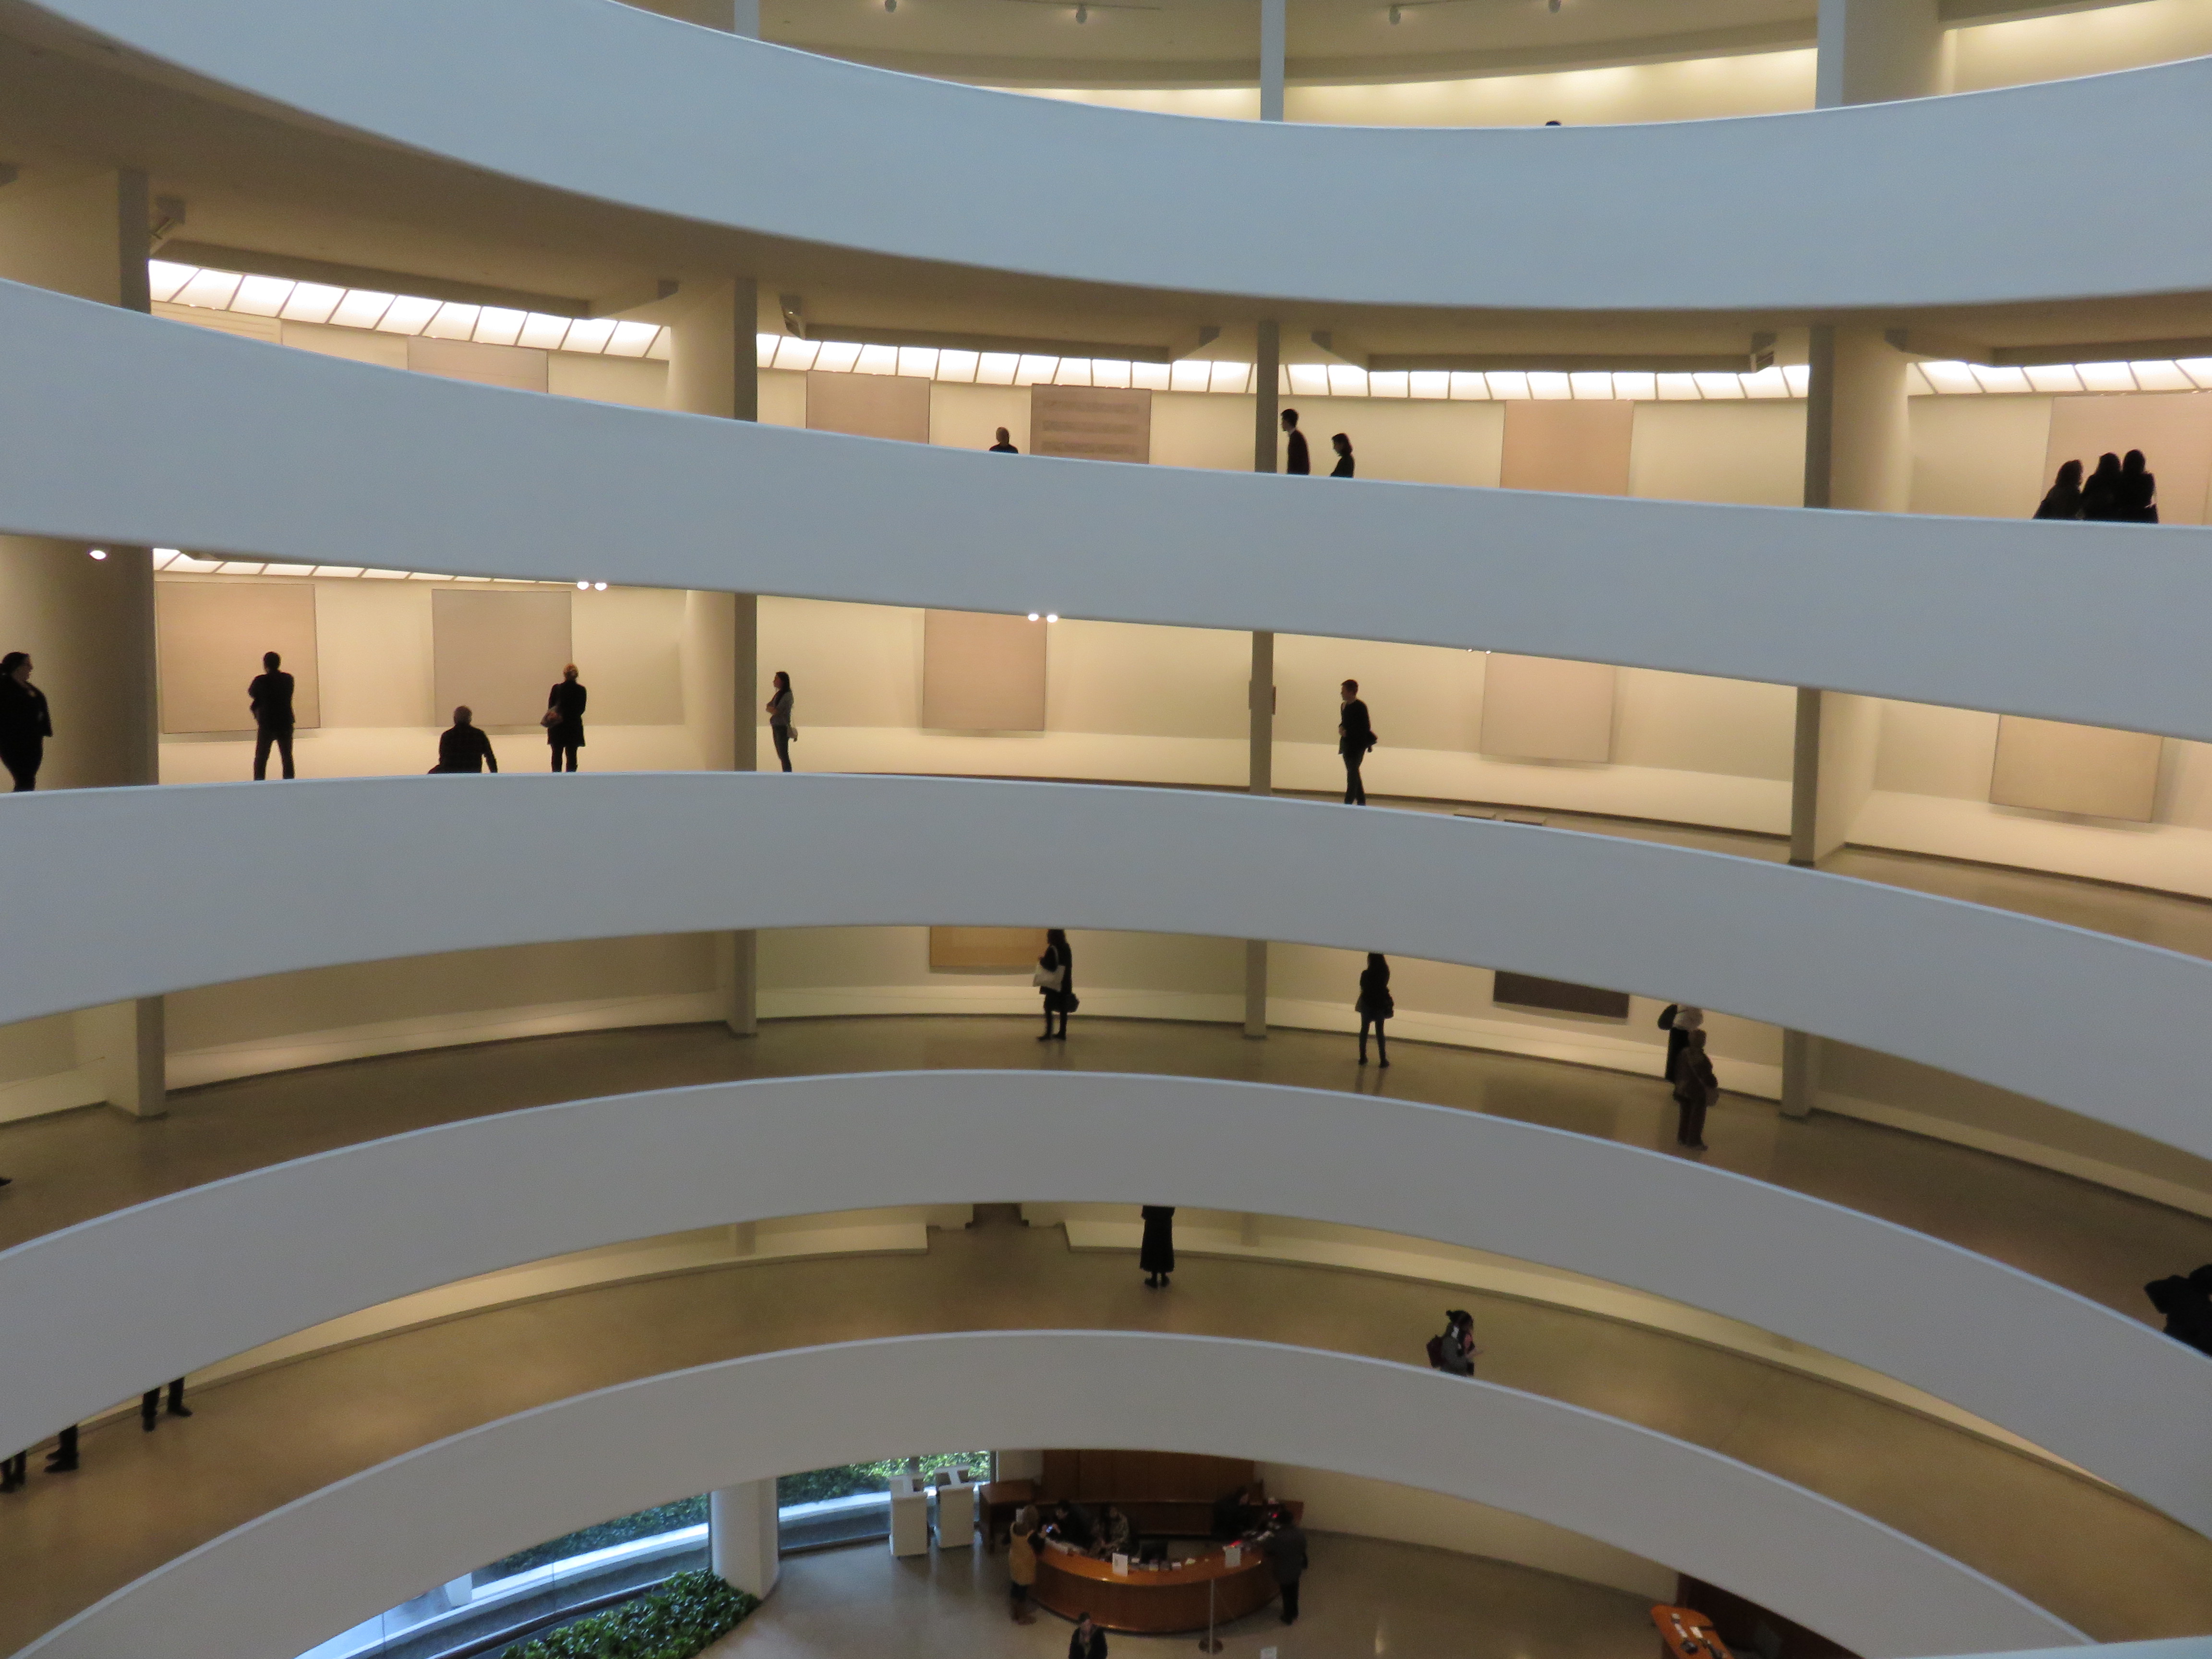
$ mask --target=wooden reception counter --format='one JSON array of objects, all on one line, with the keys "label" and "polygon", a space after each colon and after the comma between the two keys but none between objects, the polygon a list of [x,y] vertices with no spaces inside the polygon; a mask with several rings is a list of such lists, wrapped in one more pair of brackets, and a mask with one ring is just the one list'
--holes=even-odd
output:
[{"label": "wooden reception counter", "polygon": [[1279,1591],[1263,1554],[1251,1544],[1243,1547],[1239,1565],[1229,1566],[1223,1548],[1212,1547],[1191,1561],[1162,1568],[1132,1567],[1127,1574],[1115,1573],[1111,1564],[1049,1542],[1039,1553],[1033,1598],[1040,1606],[1072,1620],[1087,1612],[1097,1624],[1110,1631],[1155,1634],[1202,1631],[1207,1626],[1211,1591],[1214,1622],[1223,1626],[1262,1608]]}]

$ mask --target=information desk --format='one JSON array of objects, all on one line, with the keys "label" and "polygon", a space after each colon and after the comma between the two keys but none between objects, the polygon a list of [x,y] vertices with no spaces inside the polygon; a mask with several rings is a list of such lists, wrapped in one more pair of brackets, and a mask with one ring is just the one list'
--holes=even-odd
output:
[{"label": "information desk", "polygon": [[1263,1553],[1255,1546],[1244,1546],[1238,1566],[1228,1566],[1223,1548],[1212,1546],[1194,1561],[1164,1568],[1132,1567],[1126,1575],[1115,1573],[1110,1559],[1099,1559],[1048,1543],[1039,1553],[1032,1599],[1048,1610],[1072,1620],[1087,1612],[1097,1624],[1110,1631],[1155,1634],[1203,1631],[1208,1624],[1210,1589],[1214,1622],[1224,1626],[1264,1607],[1279,1592]]}]

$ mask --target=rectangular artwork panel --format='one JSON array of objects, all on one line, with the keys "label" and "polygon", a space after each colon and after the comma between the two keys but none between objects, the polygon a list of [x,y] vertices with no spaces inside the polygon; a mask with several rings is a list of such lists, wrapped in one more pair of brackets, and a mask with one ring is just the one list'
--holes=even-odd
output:
[{"label": "rectangular artwork panel", "polygon": [[2147,823],[2152,821],[2163,742],[2160,736],[2005,714],[2000,718],[1988,799],[1994,805]]},{"label": "rectangular artwork panel", "polygon": [[2086,477],[2105,452],[2124,456],[2130,448],[2143,450],[2148,470],[2156,477],[2160,524],[2197,524],[2207,522],[2208,487],[2212,487],[2212,392],[2057,396],[2053,400],[2044,483],[2047,486],[2064,460],[2081,459]]},{"label": "rectangular artwork panel", "polygon": [[837,373],[808,372],[805,380],[806,425],[811,429],[921,443],[930,441],[931,381],[915,377]]},{"label": "rectangular artwork panel", "polygon": [[160,727],[165,735],[249,732],[255,726],[246,696],[249,683],[263,671],[263,654],[275,649],[295,680],[294,704],[297,728],[313,729],[320,724],[314,585],[311,583],[255,579],[233,581],[162,580],[155,583]]},{"label": "rectangular artwork panel", "polygon": [[1034,969],[1046,945],[1046,928],[933,926],[929,928],[929,965],[932,971],[1025,970]]},{"label": "rectangular artwork panel", "polygon": [[1492,1002],[1496,1005],[1626,1022],[1631,1008],[1629,994],[1500,970],[1493,975]]},{"label": "rectangular artwork panel", "polygon": [[951,732],[1041,732],[1045,729],[1047,624],[1017,616],[933,610],[925,612],[921,726],[927,730]]},{"label": "rectangular artwork panel", "polygon": [[1613,665],[1492,653],[1488,656],[1484,678],[1480,745],[1481,753],[1503,758],[1603,763],[1611,761],[1617,671]]},{"label": "rectangular artwork panel", "polygon": [[546,707],[550,689],[572,657],[571,593],[565,590],[489,591],[441,588],[432,594],[433,646],[436,720],[442,726],[456,706],[470,706],[475,725],[486,728],[535,726]]},{"label": "rectangular artwork panel", "polygon": [[1620,496],[1629,492],[1631,450],[1636,404],[1627,401],[1515,400],[1505,404],[1500,481],[1502,488]]},{"label": "rectangular artwork panel", "polygon": [[1030,444],[1036,455],[1149,464],[1152,394],[1149,390],[1046,386],[1030,387]]}]

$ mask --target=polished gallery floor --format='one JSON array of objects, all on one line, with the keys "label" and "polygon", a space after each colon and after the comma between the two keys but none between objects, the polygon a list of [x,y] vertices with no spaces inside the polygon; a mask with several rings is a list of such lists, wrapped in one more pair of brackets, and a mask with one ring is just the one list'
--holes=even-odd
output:
[{"label": "polished gallery floor", "polygon": [[0,1650],[6,1651],[160,1563],[270,1509],[406,1450],[556,1398],[723,1358],[840,1340],[945,1330],[1066,1328],[1166,1331],[1263,1339],[1416,1364],[1448,1301],[1474,1311],[1489,1380],[1626,1419],[1708,1447],[1828,1495],[1981,1569],[2105,1640],[2212,1632],[2212,1542],[2100,1484],[2039,1458],[1826,1381],[1665,1333],[1544,1304],[1340,1270],[1255,1261],[1193,1260],[1166,1296],[1149,1291],[1127,1254],[1070,1251],[1060,1231],[1010,1223],[933,1233],[927,1255],[786,1260],[669,1275],[494,1308],[281,1364],[199,1392],[195,1418],[143,1434],[133,1414],[87,1432],[83,1469],[70,1476],[33,1475],[29,1491],[0,1501]]},{"label": "polished gallery floor", "polygon": [[[1370,1654],[1385,1659],[1650,1659],[1656,1644],[1644,1598],[1500,1562],[1383,1540],[1312,1533],[1298,1625],[1285,1629],[1273,1606],[1219,1632],[1225,1654],[1251,1659],[1270,1646],[1285,1659],[1345,1659]],[[708,1651],[708,1659],[839,1659],[893,1650],[905,1659],[1062,1659],[1072,1625],[1046,1612],[1026,1627],[1008,1619],[1004,1558],[967,1549],[899,1559],[878,1543],[786,1558],[777,1589],[754,1617]],[[1113,1633],[1109,1643],[1115,1659],[1185,1659],[1195,1644],[1190,1636],[1148,1637]]]}]

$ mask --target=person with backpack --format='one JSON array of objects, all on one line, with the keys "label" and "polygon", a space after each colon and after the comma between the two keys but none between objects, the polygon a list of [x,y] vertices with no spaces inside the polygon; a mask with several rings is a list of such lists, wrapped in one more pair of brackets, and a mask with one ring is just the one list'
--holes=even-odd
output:
[{"label": "person with backpack", "polygon": [[1676,1063],[1674,1096],[1678,1106],[1678,1144],[1691,1150],[1707,1150],[1702,1138],[1706,1110],[1719,1092],[1715,1070],[1706,1051],[1706,1033],[1700,1028],[1689,1032],[1689,1040]]},{"label": "person with backpack", "polygon": [[1449,1374],[1472,1379],[1474,1375],[1474,1359],[1482,1351],[1473,1340],[1471,1313],[1462,1310],[1447,1311],[1447,1327],[1443,1333],[1428,1340],[1427,1352],[1430,1366]]}]

